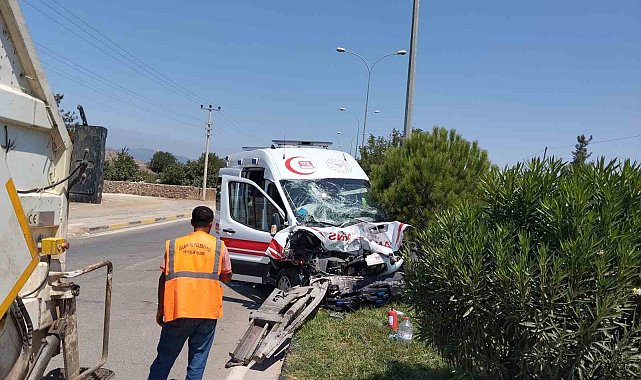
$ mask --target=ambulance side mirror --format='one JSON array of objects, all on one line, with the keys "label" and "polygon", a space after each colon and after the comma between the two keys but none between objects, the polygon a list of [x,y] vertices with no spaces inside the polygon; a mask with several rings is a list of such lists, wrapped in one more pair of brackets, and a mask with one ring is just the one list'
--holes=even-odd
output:
[{"label": "ambulance side mirror", "polygon": [[278,231],[282,229],[283,222],[282,221],[281,217],[278,212],[276,212],[272,214],[271,221],[271,225],[270,232],[271,236],[274,236]]}]

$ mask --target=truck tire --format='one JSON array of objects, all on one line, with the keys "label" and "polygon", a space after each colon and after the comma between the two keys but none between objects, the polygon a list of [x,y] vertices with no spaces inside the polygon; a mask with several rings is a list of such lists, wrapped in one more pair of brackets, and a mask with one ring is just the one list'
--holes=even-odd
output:
[{"label": "truck tire", "polygon": [[290,267],[286,267],[281,269],[276,277],[276,287],[281,290],[286,291],[294,287],[302,284],[300,272],[294,268]]}]

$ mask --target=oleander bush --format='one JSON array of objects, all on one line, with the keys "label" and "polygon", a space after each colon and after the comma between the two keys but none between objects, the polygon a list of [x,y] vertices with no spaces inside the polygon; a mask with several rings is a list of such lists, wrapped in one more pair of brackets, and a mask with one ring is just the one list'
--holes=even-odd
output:
[{"label": "oleander bush", "polygon": [[567,165],[557,160],[535,160],[502,170],[492,170],[481,183],[480,202],[464,204],[438,214],[435,221],[417,233],[415,259],[407,267],[408,299],[412,303],[419,325],[419,337],[434,345],[453,365],[487,379],[641,379],[641,334],[640,329],[641,289],[641,169],[637,163],[599,160],[591,164]]}]

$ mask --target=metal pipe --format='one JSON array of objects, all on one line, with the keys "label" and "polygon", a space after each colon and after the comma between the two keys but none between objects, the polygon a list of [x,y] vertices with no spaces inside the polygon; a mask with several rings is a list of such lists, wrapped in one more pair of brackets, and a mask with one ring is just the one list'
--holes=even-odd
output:
[{"label": "metal pipe", "polygon": [[71,380],[80,380],[85,379],[106,363],[108,356],[108,350],[110,326],[110,318],[112,298],[112,289],[113,267],[112,263],[108,261],[103,261],[88,266],[79,270],[68,272],[52,272],[51,276],[62,278],[74,278],[93,271],[103,267],[107,267],[107,275],[105,287],[105,304],[103,324],[103,341],[101,358],[95,366],[82,373],[77,377]]},{"label": "metal pipe", "polygon": [[37,356],[36,361],[29,375],[28,380],[41,380],[46,369],[51,359],[56,352],[60,344],[60,338],[55,335],[48,335],[43,341],[42,345],[39,351]]}]

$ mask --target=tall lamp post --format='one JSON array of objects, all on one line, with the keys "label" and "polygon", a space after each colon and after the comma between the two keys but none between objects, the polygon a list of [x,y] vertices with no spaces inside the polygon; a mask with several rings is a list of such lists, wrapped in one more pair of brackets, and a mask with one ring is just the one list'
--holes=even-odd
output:
[{"label": "tall lamp post", "polygon": [[[368,75],[367,87],[366,96],[365,109],[363,122],[362,137],[361,146],[364,146],[366,129],[368,107],[369,93],[370,89],[371,75],[373,69],[378,62],[385,58],[392,56],[398,55],[402,56],[408,53],[404,50],[399,50],[396,52],[392,53],[382,56],[375,61],[371,66],[369,64],[362,56],[355,52],[349,51],[342,47],[337,47],[336,51],[340,53],[345,53],[353,55],[359,58],[365,65],[367,69]],[[358,138],[356,144],[358,148]]]},{"label": "tall lamp post", "polygon": [[[339,110],[342,112],[347,112],[354,116],[357,121],[357,125],[356,140],[357,149],[355,153],[354,152],[354,156],[355,158],[358,152],[358,138],[360,131],[360,124],[361,124],[360,120],[357,115],[354,114],[350,112],[344,107],[340,107]],[[353,139],[354,138],[350,139],[350,156],[352,153],[352,143]]]},{"label": "tall lamp post", "polygon": [[[357,121],[356,145],[356,150],[353,155],[355,159],[356,158],[358,153],[358,139],[360,132],[360,123],[361,125],[360,119],[357,115],[351,112],[346,108],[345,107],[341,107],[340,106],[339,111],[344,112],[346,112],[354,116]],[[353,136],[350,140],[350,156],[352,153],[352,143],[354,140]],[[380,110],[376,110],[372,113],[377,114],[381,113],[381,111]]]}]

